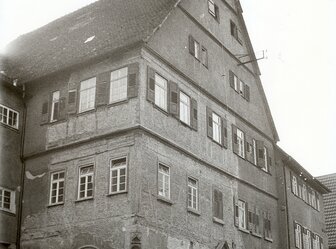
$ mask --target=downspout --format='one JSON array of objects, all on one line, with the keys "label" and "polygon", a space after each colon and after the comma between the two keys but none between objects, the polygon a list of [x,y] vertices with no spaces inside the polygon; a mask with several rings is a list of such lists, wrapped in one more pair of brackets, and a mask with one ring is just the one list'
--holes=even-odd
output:
[{"label": "downspout", "polygon": [[25,125],[26,127],[26,117],[27,109],[25,100],[26,94],[25,90],[25,86],[23,83],[22,87],[22,91],[23,109],[23,116],[22,121],[23,119],[22,126],[21,138],[20,151],[20,158],[22,165],[21,172],[20,185],[19,202],[18,209],[17,230],[17,234],[16,243],[17,249],[20,249],[21,232],[22,216],[22,207],[23,199],[25,171],[24,149]]},{"label": "downspout", "polygon": [[288,206],[287,189],[287,185],[286,178],[285,167],[286,166],[282,165],[284,181],[284,189],[285,187],[284,192],[285,196],[286,210],[286,220],[287,230],[286,228],[287,232],[287,248],[290,249],[290,241],[289,224],[289,215]]}]

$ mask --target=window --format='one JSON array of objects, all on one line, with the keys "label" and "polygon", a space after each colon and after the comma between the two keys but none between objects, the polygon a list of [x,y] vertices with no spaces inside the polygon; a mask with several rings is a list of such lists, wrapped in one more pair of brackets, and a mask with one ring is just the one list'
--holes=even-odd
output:
[{"label": "window", "polygon": [[260,221],[259,223],[261,213],[259,212],[261,212],[259,208],[257,206],[255,209],[255,213],[253,217],[254,229],[254,234],[260,235],[261,231],[260,226]]},{"label": "window", "polygon": [[238,155],[244,158],[245,156],[245,151],[244,142],[245,138],[244,140],[244,134],[241,130],[237,129],[237,135],[238,151]]},{"label": "window", "polygon": [[268,212],[264,212],[264,235],[266,239],[272,239],[271,224],[271,220],[270,213]]},{"label": "window", "polygon": [[316,208],[319,212],[320,210],[320,202],[318,193],[316,193]]},{"label": "window", "polygon": [[249,85],[248,85],[241,80],[230,70],[229,71],[229,79],[230,87],[232,88],[247,101],[249,102],[250,100],[250,89]]},{"label": "window", "polygon": [[257,149],[256,140],[254,139],[252,140],[253,148],[253,154],[254,164],[257,165]]},{"label": "window", "polygon": [[208,67],[208,53],[206,48],[202,46],[201,52],[201,56],[202,64],[206,67]]},{"label": "window", "polygon": [[51,122],[56,121],[58,120],[59,114],[59,105],[60,91],[55,91],[54,93],[53,91],[52,98],[51,115],[50,120]]},{"label": "window", "polygon": [[301,226],[299,224],[295,223],[295,247],[301,249],[302,249],[302,237]]},{"label": "window", "polygon": [[230,26],[231,36],[233,36],[241,45],[242,43],[242,36],[240,31],[235,23],[231,20],[230,22]]},{"label": "window", "polygon": [[292,175],[292,190],[295,195],[299,195],[298,194],[297,179],[296,176]]},{"label": "window", "polygon": [[212,0],[208,0],[208,5],[209,13],[215,17],[216,17],[215,6],[214,1]]},{"label": "window", "polygon": [[213,216],[218,219],[221,220],[223,220],[223,193],[220,191],[216,189],[213,189]]},{"label": "window", "polygon": [[110,161],[110,194],[113,193],[125,192],[127,187],[127,161],[126,157],[122,157],[124,158],[114,159]]},{"label": "window", "polygon": [[158,177],[158,192],[159,196],[161,196],[167,199],[170,199],[170,168],[162,164],[159,164]]},{"label": "window", "polygon": [[196,59],[200,60],[200,46],[199,42],[197,42],[190,34],[189,36],[189,51]]},{"label": "window", "polygon": [[188,208],[191,208],[197,210],[198,208],[198,185],[197,180],[194,179],[189,177],[188,180]]},{"label": "window", "polygon": [[168,83],[166,79],[157,74],[155,74],[155,104],[159,107],[166,111],[167,111],[167,85]]},{"label": "window", "polygon": [[125,67],[111,72],[110,94],[110,103],[113,103],[127,99],[127,83],[128,69],[129,68]]},{"label": "window", "polygon": [[316,209],[316,198],[315,191],[312,190],[312,207]]},{"label": "window", "polygon": [[190,97],[185,94],[181,91],[180,92],[180,120],[185,123],[189,125],[190,125]]},{"label": "window", "polygon": [[311,239],[311,233],[308,229],[306,232],[306,244],[305,249],[312,249],[311,246],[312,237]]},{"label": "window", "polygon": [[17,111],[15,111],[12,109],[0,104],[0,122],[13,128],[18,129],[18,121],[19,115]]},{"label": "window", "polygon": [[90,110],[94,108],[95,104],[96,83],[96,77],[80,82],[80,97],[79,108],[79,112],[82,112]]},{"label": "window", "polygon": [[238,221],[239,219],[238,227],[243,229],[247,229],[246,214],[246,203],[244,201],[238,200]]},{"label": "window", "polygon": [[91,166],[85,166],[80,168],[79,171],[79,178],[78,195],[78,199],[85,199],[93,197],[93,180],[94,174],[93,169],[93,165],[89,165]]},{"label": "window", "polygon": [[235,75],[233,75],[233,78],[234,88],[236,92],[239,92],[239,81],[237,76]]},{"label": "window", "polygon": [[263,170],[267,172],[269,171],[268,166],[268,151],[266,147],[264,147],[263,154],[264,160],[265,162],[262,168]]},{"label": "window", "polygon": [[213,130],[213,139],[217,142],[221,144],[221,120],[220,116],[216,115],[218,114],[212,113]]},{"label": "window", "polygon": [[15,191],[12,191],[8,189],[1,187],[0,188],[0,210],[8,211],[14,213],[15,213]]},{"label": "window", "polygon": [[194,49],[195,55],[194,55],[196,59],[197,57],[198,61],[200,59],[200,55],[199,50],[200,52],[200,47],[199,43],[195,40],[194,41]]},{"label": "window", "polygon": [[64,202],[64,195],[65,173],[64,171],[60,171],[51,174],[50,189],[50,198],[49,203],[52,205],[56,204],[60,204]]}]

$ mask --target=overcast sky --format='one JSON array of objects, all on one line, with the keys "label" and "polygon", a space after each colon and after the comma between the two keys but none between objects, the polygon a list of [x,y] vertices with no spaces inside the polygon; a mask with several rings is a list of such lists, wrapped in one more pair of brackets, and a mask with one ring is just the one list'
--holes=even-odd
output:
[{"label": "overcast sky", "polygon": [[[245,20],[257,57],[262,50],[267,50],[267,59],[259,61],[263,84],[270,107],[280,138],[279,145],[309,171],[312,175],[317,176],[336,172],[336,104],[336,45],[336,0],[241,0],[244,12]],[[53,20],[90,3],[94,0],[0,0],[0,49],[18,36],[35,29]]]}]

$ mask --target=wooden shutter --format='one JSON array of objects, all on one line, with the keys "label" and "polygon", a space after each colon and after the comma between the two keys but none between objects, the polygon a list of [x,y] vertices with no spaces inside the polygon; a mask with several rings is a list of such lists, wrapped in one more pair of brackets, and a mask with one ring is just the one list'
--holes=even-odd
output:
[{"label": "wooden shutter", "polygon": [[227,121],[226,119],[222,117],[221,119],[222,131],[222,144],[224,148],[228,148],[228,136],[227,125]]},{"label": "wooden shutter", "polygon": [[107,90],[107,88],[110,83],[110,72],[106,72],[102,73],[97,76],[96,89],[96,106],[99,106],[104,105],[108,103],[108,99],[109,93]]},{"label": "wooden shutter", "polygon": [[213,192],[213,213],[214,217],[219,218],[219,212],[220,214],[219,207],[219,191],[216,189],[214,189]]},{"label": "wooden shutter", "polygon": [[291,190],[293,194],[295,194],[294,190],[293,181],[293,175],[291,171],[290,172],[290,180]]},{"label": "wooden shutter", "polygon": [[250,87],[246,84],[244,84],[244,98],[248,101],[250,101]]},{"label": "wooden shutter", "polygon": [[132,98],[137,97],[138,93],[139,77],[139,63],[133,63],[128,66],[128,71],[127,90],[127,96],[128,98]]},{"label": "wooden shutter", "polygon": [[169,81],[169,112],[176,117],[179,118],[179,102],[180,104],[179,93],[178,84],[172,81]]},{"label": "wooden shutter", "polygon": [[194,39],[190,34],[189,37],[189,49],[190,55],[191,53],[194,57],[195,56],[195,52]]},{"label": "wooden shutter", "polygon": [[324,249],[323,244],[323,240],[320,236],[320,248],[323,249]]},{"label": "wooden shutter", "polygon": [[[272,157],[270,156],[268,156],[268,172],[271,173],[271,171],[273,164],[272,166],[273,162]],[[268,153],[270,153],[270,150],[268,150]]]},{"label": "wooden shutter", "polygon": [[234,224],[237,228],[239,225],[239,213],[238,202],[238,198],[234,196],[233,199],[234,215]]},{"label": "wooden shutter", "polygon": [[270,212],[267,212],[268,227],[268,232],[269,230],[268,237],[268,238],[272,239],[272,229],[271,220],[271,216]]},{"label": "wooden shutter", "polygon": [[213,125],[212,114],[212,110],[208,107],[206,107],[207,123],[207,135],[208,137],[213,138]]},{"label": "wooden shutter", "polygon": [[230,85],[234,90],[234,75],[232,71],[230,69],[229,74],[229,81]]},{"label": "wooden shutter", "polygon": [[219,22],[220,21],[219,8],[215,3],[214,8],[215,6],[215,12],[216,20]]},{"label": "wooden shutter", "polygon": [[155,72],[153,68],[148,67],[147,72],[147,100],[153,103],[155,102]]},{"label": "wooden shutter", "polygon": [[246,151],[245,156],[245,158],[250,162],[253,164],[254,164],[254,157],[253,146],[253,142],[251,137],[247,135],[245,135],[245,146],[246,148],[245,153]]},{"label": "wooden shutter", "polygon": [[254,223],[255,233],[259,235],[260,233],[260,224],[259,226],[260,222],[259,223],[260,216],[260,212],[258,207],[255,207]]},{"label": "wooden shutter", "polygon": [[262,168],[265,167],[264,149],[264,142],[259,140],[257,142],[257,152],[258,166]]},{"label": "wooden shutter", "polygon": [[218,212],[219,210],[218,214],[218,218],[223,220],[223,193],[220,191],[218,191]]},{"label": "wooden shutter", "polygon": [[238,141],[237,132],[237,128],[233,123],[232,125],[232,136],[233,152],[237,154],[238,154],[239,148]]},{"label": "wooden shutter", "polygon": [[251,206],[253,205],[248,205],[248,220],[247,218],[248,224],[248,231],[249,229],[252,233],[254,230],[254,210],[253,212],[254,208]]},{"label": "wooden shutter", "polygon": [[264,236],[266,239],[267,235],[267,224],[268,226],[267,221],[267,214],[264,210],[263,213],[263,223],[264,227],[263,225],[264,229]]},{"label": "wooden shutter", "polygon": [[65,97],[61,97],[59,100],[59,116],[58,120],[65,120],[66,118],[67,111],[66,106],[67,106],[66,103],[66,99]]},{"label": "wooden shutter", "polygon": [[73,89],[68,91],[68,95],[67,110],[69,114],[75,114],[77,109],[76,102],[77,104],[77,89]]},{"label": "wooden shutter", "polygon": [[48,123],[49,115],[49,101],[47,100],[42,103],[41,118],[41,124],[43,124]]},{"label": "wooden shutter", "polygon": [[198,127],[198,112],[197,101],[193,98],[191,98],[191,125],[192,129],[193,129],[197,131]]}]

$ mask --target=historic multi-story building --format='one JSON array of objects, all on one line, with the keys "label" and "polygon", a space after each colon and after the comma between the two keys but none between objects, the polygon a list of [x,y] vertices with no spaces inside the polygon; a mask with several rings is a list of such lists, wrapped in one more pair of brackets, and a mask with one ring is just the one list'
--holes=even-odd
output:
[{"label": "historic multi-story building", "polygon": [[330,174],[322,176],[317,177],[318,180],[331,190],[332,191],[323,195],[323,201],[325,209],[326,222],[326,227],[328,238],[328,245],[329,249],[336,249],[336,174],[334,173],[335,174]]},{"label": "historic multi-story building", "polygon": [[23,129],[24,109],[22,100],[23,94],[21,89],[13,85],[13,82],[0,71],[0,144],[1,142],[0,151],[0,248],[13,248],[16,243],[18,230],[17,227],[20,217],[20,212],[21,208],[19,202],[19,197],[21,193],[21,188],[22,166],[21,157],[22,153],[21,149]]},{"label": "historic multi-story building", "polygon": [[25,98],[26,114],[23,160],[25,169],[21,233],[21,248],[174,248],[218,248],[283,248],[283,229],[280,225],[284,215],[279,211],[278,164],[274,164],[275,145],[278,138],[259,76],[259,70],[243,18],[239,0],[100,0],[17,39],[9,45],[6,65],[2,70],[24,88],[30,98]]},{"label": "historic multi-story building", "polygon": [[330,192],[330,190],[310,174],[294,159],[281,149],[278,146],[276,150],[277,166],[279,201],[279,226],[283,228],[288,233],[282,233],[282,248],[317,249],[321,249],[326,248],[327,242],[327,237],[325,224],[324,209],[322,195]]}]

